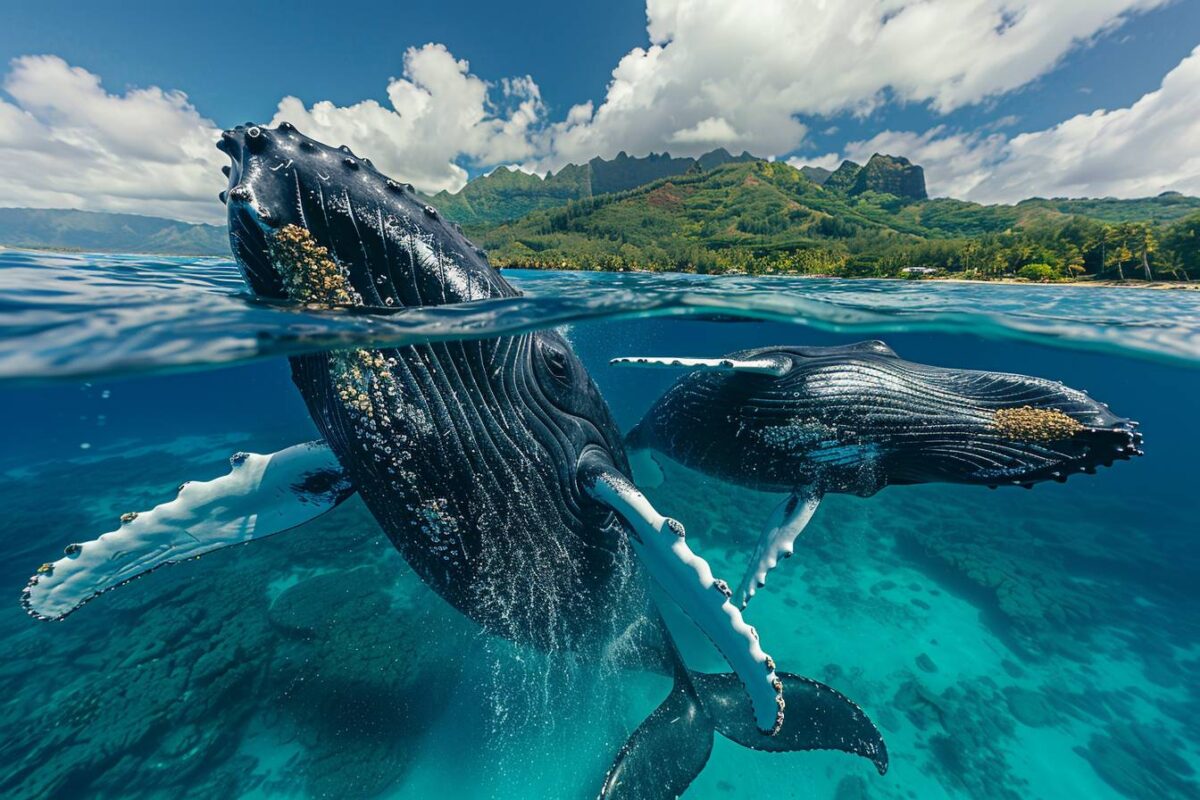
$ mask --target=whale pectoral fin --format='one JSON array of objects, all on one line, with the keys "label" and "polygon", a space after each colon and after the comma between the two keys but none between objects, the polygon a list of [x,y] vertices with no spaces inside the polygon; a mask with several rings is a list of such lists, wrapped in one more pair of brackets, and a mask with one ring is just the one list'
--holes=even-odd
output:
[{"label": "whale pectoral fin", "polygon": [[648,357],[625,357],[612,359],[609,365],[618,366],[647,367],[659,368],[663,367],[684,369],[694,371],[731,372],[741,372],[781,376],[790,369],[790,361],[783,357],[765,356],[751,359]]},{"label": "whale pectoral fin", "polygon": [[121,527],[88,542],[68,545],[63,558],[43,565],[34,573],[22,594],[22,604],[33,617],[50,620],[61,619],[91,599],[163,565],[194,558],[223,547],[265,537],[300,525],[335,507],[355,492],[350,480],[324,441],[296,445],[272,454],[238,453],[232,457],[230,473],[210,481],[184,483],[175,499],[145,512],[123,515]]},{"label": "whale pectoral fin", "polygon": [[792,493],[776,507],[761,535],[736,594],[741,607],[745,608],[758,588],[764,586],[768,573],[777,566],[779,559],[792,556],[795,541],[807,525],[822,499],[822,492],[813,488],[804,488]]},{"label": "whale pectoral fin", "polygon": [[757,632],[743,620],[741,613],[730,601],[732,593],[725,582],[715,578],[707,562],[688,548],[682,524],[658,513],[643,494],[598,451],[592,451],[581,457],[578,477],[582,488],[597,501],[611,508],[625,520],[632,532],[631,543],[641,562],[664,591],[711,640],[740,679],[751,701],[755,720],[761,731],[774,732],[782,725],[784,704],[781,684],[776,677],[773,660],[760,648]]}]

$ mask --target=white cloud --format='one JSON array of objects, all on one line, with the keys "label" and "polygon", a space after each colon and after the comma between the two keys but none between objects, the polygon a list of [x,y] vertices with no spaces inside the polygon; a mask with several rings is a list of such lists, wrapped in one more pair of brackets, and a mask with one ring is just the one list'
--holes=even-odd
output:
[{"label": "white cloud", "polygon": [[1140,197],[1171,190],[1200,195],[1200,46],[1164,77],[1160,88],[1143,96],[1129,107],[1081,114],[1045,130],[1023,133],[1013,137],[951,132],[940,125],[923,133],[885,131],[868,140],[848,143],[845,155],[861,163],[875,152],[903,155],[924,166],[930,195],[958,197],[983,202],[1013,202],[1033,196],[1099,196]]},{"label": "white cloud", "polygon": [[798,156],[789,158],[785,162],[797,169],[807,166],[824,168],[832,171],[837,169],[843,161],[843,157],[837,153],[828,153],[823,155],[817,156],[802,157]]},{"label": "white cloud", "polygon": [[[738,3],[727,0],[647,0],[649,47],[632,49],[615,68],[603,103],[572,108],[567,120],[550,128],[546,156],[553,165],[623,151],[639,154],[670,147],[672,154],[695,154],[716,145],[768,155],[794,151],[807,133],[797,115],[822,116],[849,111],[864,114],[887,101],[922,103],[942,113],[1023,87],[1054,67],[1066,53],[1119,25],[1128,15],[1159,6],[1170,0],[807,0],[760,0]],[[720,120],[720,138],[702,138],[699,133],[717,132]]]},{"label": "white cloud", "polygon": [[308,108],[296,97],[287,97],[280,101],[272,123],[288,120],[306,134],[335,145],[343,143],[372,160],[381,171],[407,181],[426,191],[457,190],[467,181],[467,172],[455,162],[460,156],[480,165],[519,161],[535,155],[531,135],[543,122],[544,109],[537,85],[529,76],[501,81],[500,89],[509,108],[499,113],[490,99],[490,84],[470,73],[468,61],[456,59],[442,44],[428,44],[420,48],[409,48],[404,55],[404,77],[391,80],[386,88],[391,109],[371,100],[342,108],[324,100]]},{"label": "white cloud", "polygon": [[164,91],[155,87],[128,90],[123,96],[105,93],[98,77],[52,56],[30,56],[14,60],[2,86],[15,103],[0,98],[0,205],[20,205],[144,213],[194,220],[215,221],[223,216],[215,197],[225,183],[218,169],[227,160],[213,148],[218,132],[215,124],[201,116],[182,93]]},{"label": "white cloud", "polygon": [[[228,160],[215,147],[220,128],[193,107],[184,93],[151,87],[109,95],[98,76],[53,56],[28,56],[14,60],[2,86],[12,101],[0,97],[0,205],[63,207],[160,215],[195,221],[222,222],[225,213],[215,197],[226,183],[219,170]],[[388,82],[389,108],[371,100],[343,108],[322,100],[308,109],[294,96],[280,100],[274,122],[286,118],[306,133],[333,144],[344,143],[371,159],[385,172],[428,191],[460,188],[468,175],[455,161],[460,158],[483,165],[526,160],[534,153],[530,134],[541,125],[544,110],[537,85],[528,77],[509,79],[492,88],[439,44],[406,51],[403,77]],[[498,93],[503,112],[498,112],[490,95]]]},{"label": "white cloud", "polygon": [[1009,201],[1030,196],[1146,196],[1169,190],[1200,195],[1200,47],[1199,46],[1164,78],[1160,88],[1143,96],[1129,107],[1077,115],[1051,128],[1014,137],[988,177],[968,195],[982,201]]},{"label": "white cloud", "polygon": [[[272,121],[286,119],[322,141],[347,144],[389,173],[428,191],[460,188],[467,176],[464,166],[515,164],[537,173],[617,152],[695,154],[720,146],[767,156],[795,152],[808,133],[802,118],[871,110],[889,101],[921,104],[943,112],[1013,91],[1051,70],[1070,51],[1117,27],[1127,17],[1170,0],[724,0],[647,0],[649,46],[631,49],[617,64],[603,100],[575,105],[558,122],[550,123],[536,83],[529,76],[487,83],[440,44],[406,50],[402,76],[388,82],[386,103],[369,100],[347,106],[283,98]],[[218,127],[198,112],[183,93],[151,87],[108,94],[99,77],[50,55],[12,61],[0,98],[0,205],[60,206],[157,214],[196,220],[220,220],[221,156],[213,147]],[[1195,191],[1196,155],[1182,148],[1197,140],[1195,54],[1164,80],[1163,88],[1128,108],[1079,116],[1045,131],[1017,136],[957,133],[937,126],[923,134],[887,131],[846,148],[860,159],[875,149],[905,155],[927,167],[931,192],[994,200],[1034,193],[1142,193],[1168,188]],[[791,161],[836,166],[837,155]]]},{"label": "white cloud", "polygon": [[670,134],[667,138],[670,143],[690,145],[694,144],[712,146],[719,145],[727,142],[736,141],[740,138],[740,134],[722,117],[709,117],[688,128],[676,131]]}]

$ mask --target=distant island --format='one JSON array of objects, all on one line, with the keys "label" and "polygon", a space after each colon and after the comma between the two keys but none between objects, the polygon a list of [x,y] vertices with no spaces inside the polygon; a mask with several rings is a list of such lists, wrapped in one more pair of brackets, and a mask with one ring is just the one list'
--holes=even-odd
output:
[{"label": "distant island", "polygon": [[[503,167],[475,179],[454,195],[444,192],[427,198],[447,219],[461,223],[497,267],[544,269],[675,271],[714,274],[724,273],[1038,281],[1200,281],[1200,199],[1171,192],[1141,199],[1029,199],[1013,205],[987,205],[927,196],[923,169],[903,157],[875,154],[864,165],[845,160],[836,170],[774,162],[717,150],[696,158],[676,158],[667,154],[592,160],[542,177]],[[225,228],[136,215],[0,207],[0,244],[11,247],[201,255],[229,255]]]},{"label": "distant island", "polygon": [[13,248],[182,255],[229,256],[230,252],[227,229],[223,226],[197,224],[150,216],[58,209],[0,208],[0,245]]}]

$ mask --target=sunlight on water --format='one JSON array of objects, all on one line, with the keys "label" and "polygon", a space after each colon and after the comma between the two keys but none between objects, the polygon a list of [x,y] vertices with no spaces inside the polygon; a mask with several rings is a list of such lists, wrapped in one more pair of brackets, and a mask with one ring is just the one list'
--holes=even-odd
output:
[{"label": "sunlight on water", "polygon": [[[839,753],[754,753],[718,736],[711,760],[685,797],[946,798],[1195,797],[1200,766],[1200,550],[1195,542],[1196,404],[1200,384],[1200,301],[1195,293],[1064,287],[512,272],[529,298],[376,318],[271,307],[248,302],[228,261],[0,253],[0,411],[6,421],[0,465],[6,536],[0,537],[0,583],[11,595],[0,629],[9,656],[0,666],[0,797],[593,797],[620,744],[667,693],[664,677],[539,653],[490,638],[423,586],[357,498],[293,533],[162,569],[94,601],[61,623],[38,623],[23,614],[16,598],[36,565],[60,557],[63,546],[112,530],[119,515],[170,500],[180,482],[224,475],[234,451],[270,452],[317,436],[280,355],[324,347],[463,338],[561,325],[626,431],[677,378],[673,372],[609,368],[610,358],[632,355],[713,357],[747,347],[784,344],[829,345],[882,337],[906,360],[943,366],[1017,372],[1065,381],[1142,423],[1146,457],[1027,491],[938,484],[890,487],[871,498],[832,494],[747,613],[781,667],[825,681],[863,705],[887,738],[892,769],[881,778],[867,762]],[[737,579],[778,496],[751,492],[667,463],[664,484],[647,492],[657,508],[685,523],[690,543],[722,576]],[[713,669],[714,657],[697,638],[682,643],[692,667]]]}]

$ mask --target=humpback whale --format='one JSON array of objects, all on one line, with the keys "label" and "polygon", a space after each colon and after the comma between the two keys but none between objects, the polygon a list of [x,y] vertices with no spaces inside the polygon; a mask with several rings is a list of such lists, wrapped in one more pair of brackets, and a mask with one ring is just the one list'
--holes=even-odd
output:
[{"label": "humpback whale", "polygon": [[752,489],[786,494],[766,524],[736,592],[743,609],[781,559],[792,555],[794,544],[827,492],[870,496],[886,486],[935,482],[1032,487],[1035,483],[1069,477],[1142,454],[1137,423],[1114,415],[1105,405],[1059,382],[1014,374],[936,367],[905,361],[881,340],[831,347],[767,347],[740,351],[716,358],[625,357],[612,360],[615,366],[686,369],[626,437],[627,451],[639,480],[648,486],[661,477],[658,454],[704,474]]},{"label": "humpback whale", "polygon": [[[599,796],[607,798],[666,798],[681,794],[708,759],[715,731],[746,747],[771,751],[835,749],[863,756],[884,773],[888,759],[881,735],[862,710],[831,687],[778,669],[730,598],[731,591],[690,548],[682,524],[659,513],[632,482],[620,432],[590,376],[565,339],[551,330],[517,336],[311,353],[289,358],[294,382],[323,439],[270,454],[236,454],[228,476],[182,486],[177,498],[140,514],[125,514],[117,530],[67,548],[62,558],[39,567],[21,597],[30,614],[60,620],[94,597],[161,566],[297,527],[357,492],[396,548],[430,588],[491,634],[525,645],[601,658],[615,641],[633,642],[631,666],[656,670],[675,679],[669,697],[634,732],[616,756]],[[323,145],[282,122],[276,129],[250,123],[224,132],[218,145],[230,158],[225,201],[233,254],[253,295],[261,298],[368,314],[510,297],[518,294],[465,237],[407,185],[388,178],[347,148]],[[701,675],[686,668],[656,603],[676,605],[716,646],[732,672]]]}]

